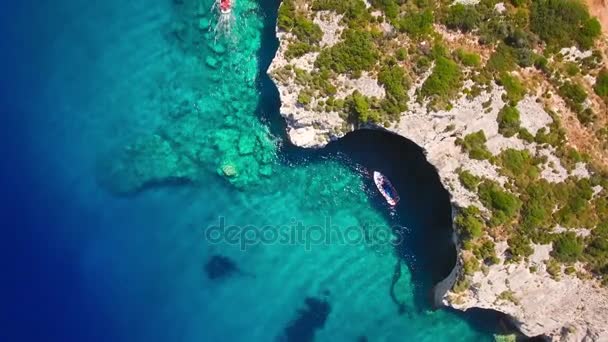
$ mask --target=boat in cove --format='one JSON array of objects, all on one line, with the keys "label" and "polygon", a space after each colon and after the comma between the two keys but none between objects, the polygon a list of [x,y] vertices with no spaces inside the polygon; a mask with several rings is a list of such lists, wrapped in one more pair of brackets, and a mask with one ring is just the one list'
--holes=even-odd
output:
[{"label": "boat in cove", "polygon": [[396,190],[386,176],[381,173],[377,171],[374,171],[373,174],[374,181],[376,186],[380,192],[386,200],[391,206],[396,206],[400,199],[398,194]]}]

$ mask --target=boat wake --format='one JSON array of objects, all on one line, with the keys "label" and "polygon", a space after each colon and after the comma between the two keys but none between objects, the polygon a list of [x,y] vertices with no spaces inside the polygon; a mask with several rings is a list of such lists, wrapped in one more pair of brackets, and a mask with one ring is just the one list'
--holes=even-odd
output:
[{"label": "boat wake", "polygon": [[214,30],[216,37],[221,35],[224,36],[230,36],[231,34],[236,20],[232,10],[234,0],[215,0],[211,10],[218,13],[217,23]]}]

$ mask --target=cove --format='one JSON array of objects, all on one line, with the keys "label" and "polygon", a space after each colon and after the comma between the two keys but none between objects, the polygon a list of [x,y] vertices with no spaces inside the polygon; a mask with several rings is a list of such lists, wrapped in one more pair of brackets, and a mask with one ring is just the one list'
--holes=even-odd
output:
[{"label": "cove", "polygon": [[[213,25],[209,1],[109,1],[95,4],[80,0],[64,0],[45,5],[29,0],[14,6],[3,4],[2,14],[12,14],[2,22],[7,54],[3,58],[2,105],[7,114],[3,146],[19,146],[3,159],[2,180],[7,215],[3,215],[7,248],[1,250],[10,281],[2,285],[7,305],[1,310],[9,325],[0,333],[3,340],[90,341],[270,341],[278,339],[400,341],[491,340],[498,321],[484,314],[481,320],[446,310],[430,310],[429,292],[435,282],[448,273],[454,261],[454,249],[450,242],[449,199],[421,151],[407,140],[378,131],[357,131],[319,151],[297,149],[284,140],[277,91],[264,73],[276,46],[274,31],[278,1],[237,1],[236,45],[219,39],[225,50],[216,46],[205,24]],[[238,245],[205,241],[204,231],[221,217],[238,226],[282,225],[297,220],[308,226],[322,225],[328,216],[336,227],[371,225],[390,229],[394,226],[407,226],[405,243],[395,246],[380,243],[316,245],[256,244],[243,251]],[[160,155],[154,150],[142,160],[161,170],[176,171],[164,164],[195,151],[196,163],[176,170],[189,172],[178,184],[153,183],[131,196],[116,196],[97,175],[127,147],[153,136],[176,153]],[[403,198],[399,209],[391,216],[363,169],[380,169],[392,179]],[[214,256],[222,256],[221,269],[243,270],[224,277],[207,276],[205,267]],[[231,179],[221,173],[224,163],[231,162],[243,178]],[[128,173],[110,173],[119,188],[131,185],[133,180],[114,176],[134,175],[126,165]],[[251,139],[255,135],[255,155],[241,140]]]}]

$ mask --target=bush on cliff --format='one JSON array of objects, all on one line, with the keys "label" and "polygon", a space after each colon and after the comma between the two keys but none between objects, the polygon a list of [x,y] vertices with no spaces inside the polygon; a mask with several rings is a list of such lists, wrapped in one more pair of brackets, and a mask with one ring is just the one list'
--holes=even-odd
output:
[{"label": "bush on cliff", "polygon": [[421,96],[426,97],[434,96],[444,99],[448,99],[456,95],[460,88],[462,75],[458,64],[451,60],[440,55],[435,62],[436,63],[432,73],[424,82],[420,90]]},{"label": "bush on cliff", "polygon": [[293,0],[286,0],[280,7],[278,13],[277,24],[280,29],[293,33],[298,39],[301,42],[309,44],[316,44],[322,39],[323,33],[319,26],[302,14],[297,12],[295,4]]},{"label": "bush on cliff", "polygon": [[536,0],[532,2],[530,17],[530,28],[535,33],[552,48],[556,48],[569,47],[573,45],[577,45],[583,49],[587,49],[591,48],[595,39],[601,35],[601,27],[598,21],[590,16],[584,3],[576,0]]},{"label": "bush on cliff", "polygon": [[482,236],[485,226],[481,216],[480,210],[474,206],[470,206],[460,210],[460,211],[456,216],[454,220],[456,226],[462,237],[467,240],[478,238]]},{"label": "bush on cliff", "polygon": [[598,75],[596,79],[596,82],[594,88],[596,94],[604,98],[604,99],[608,104],[608,69],[603,69]]},{"label": "bush on cliff", "polygon": [[582,238],[576,236],[575,232],[566,232],[558,235],[558,237],[553,241],[553,245],[552,256],[556,258],[559,262],[571,263],[577,261],[583,252],[584,246]]},{"label": "bush on cliff", "polygon": [[322,51],[315,62],[315,66],[321,69],[328,69],[340,74],[345,73],[349,73],[354,74],[371,69],[378,61],[379,53],[373,41],[370,33],[365,31],[349,29],[343,33],[344,41],[340,42],[329,48]]},{"label": "bush on cliff", "polygon": [[511,137],[518,133],[520,129],[520,114],[518,110],[514,107],[506,105],[501,110],[498,114],[497,119],[499,126],[499,133],[506,137]]},{"label": "bush on cliff", "polygon": [[490,220],[490,225],[495,226],[508,223],[517,217],[522,203],[516,196],[504,190],[497,183],[487,180],[480,184],[478,194],[481,201],[492,213],[492,217]]},{"label": "bush on cliff", "polygon": [[493,156],[487,149],[485,145],[486,139],[483,129],[474,133],[471,133],[465,136],[463,140],[459,138],[454,142],[462,147],[463,151],[467,152],[470,158],[479,160],[488,159]]},{"label": "bush on cliff", "polygon": [[474,6],[457,3],[454,5],[449,7],[446,15],[443,21],[446,26],[451,29],[457,29],[466,32],[471,31],[479,25],[481,18],[479,13]]},{"label": "bush on cliff", "polygon": [[432,10],[426,9],[427,10],[419,11],[407,12],[403,17],[399,19],[396,25],[401,32],[407,33],[409,37],[416,38],[427,36],[433,32],[433,28],[434,18]]},{"label": "bush on cliff", "polygon": [[400,112],[405,111],[407,108],[408,97],[407,92],[410,86],[410,81],[404,69],[397,64],[391,63],[385,63],[385,66],[382,67],[378,75],[378,82],[385,87],[387,95],[397,106]]}]

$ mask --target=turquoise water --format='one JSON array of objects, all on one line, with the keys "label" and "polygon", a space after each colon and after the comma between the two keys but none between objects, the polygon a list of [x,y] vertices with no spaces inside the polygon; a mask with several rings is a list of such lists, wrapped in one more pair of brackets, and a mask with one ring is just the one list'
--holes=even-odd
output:
[{"label": "turquoise water", "polygon": [[[9,269],[16,272],[7,295],[9,306],[7,315],[14,323],[16,337],[5,340],[42,340],[235,341],[305,340],[312,335],[317,341],[342,340],[396,341],[491,340],[495,319],[480,319],[445,310],[431,311],[429,295],[433,283],[447,274],[454,261],[454,250],[449,241],[449,200],[420,150],[403,139],[376,132],[356,133],[322,151],[306,151],[289,146],[283,135],[276,90],[263,73],[277,45],[273,37],[277,1],[237,1],[231,32],[213,32],[217,21],[209,0],[104,2],[63,0],[49,4],[25,2],[2,9],[5,52],[2,106],[8,114],[5,126],[10,143],[3,166],[3,186],[8,197],[6,227],[15,227],[7,240],[14,248],[4,249]],[[324,226],[329,219],[338,234],[352,227],[365,227],[372,234],[359,243],[275,243],[208,241],[206,232],[221,221],[241,227],[290,226],[299,222],[305,227]],[[397,211],[390,211],[373,187],[368,173],[378,168],[392,178],[403,199]],[[240,271],[221,279],[208,279],[203,267],[214,254],[229,257]],[[387,242],[400,237],[404,242],[396,247]],[[306,298],[314,305],[306,315]],[[18,329],[21,325],[38,329]]]}]

